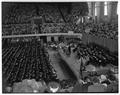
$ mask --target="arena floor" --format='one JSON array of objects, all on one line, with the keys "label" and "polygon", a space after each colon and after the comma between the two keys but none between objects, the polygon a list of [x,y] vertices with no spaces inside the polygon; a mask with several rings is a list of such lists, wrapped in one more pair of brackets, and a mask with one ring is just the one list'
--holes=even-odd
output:
[{"label": "arena floor", "polygon": [[52,51],[48,49],[49,56],[51,60],[51,62],[53,66],[57,72],[56,71],[58,78],[58,79],[62,80],[65,79],[69,79],[70,77],[68,73],[70,73],[65,70],[67,68],[62,68],[65,66],[60,66],[65,64],[61,64],[60,61],[60,56],[59,56],[57,51],[53,51],[52,49]]}]

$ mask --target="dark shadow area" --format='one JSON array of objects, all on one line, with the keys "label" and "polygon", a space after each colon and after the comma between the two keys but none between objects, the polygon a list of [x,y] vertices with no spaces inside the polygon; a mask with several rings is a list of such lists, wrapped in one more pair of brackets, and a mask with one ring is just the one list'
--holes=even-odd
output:
[{"label": "dark shadow area", "polygon": [[59,62],[61,67],[64,73],[65,72],[71,79],[76,80],[78,79],[76,77],[70,68],[65,61],[61,58],[60,57]]}]

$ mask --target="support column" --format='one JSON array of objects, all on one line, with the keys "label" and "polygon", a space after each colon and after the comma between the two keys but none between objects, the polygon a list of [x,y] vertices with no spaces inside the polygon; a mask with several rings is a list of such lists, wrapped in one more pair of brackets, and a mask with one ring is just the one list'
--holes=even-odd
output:
[{"label": "support column", "polygon": [[91,18],[92,16],[92,2],[88,2],[89,13],[88,14]]},{"label": "support column", "polygon": [[102,20],[104,16],[104,2],[96,2],[97,12],[97,23],[98,23],[102,22]]},{"label": "support column", "polygon": [[111,9],[112,11],[112,2],[108,2],[108,7],[107,8],[108,12],[107,10],[108,14],[108,22],[111,22],[112,14]]},{"label": "support column", "polygon": [[55,36],[54,39],[56,41],[58,41],[58,36]]},{"label": "support column", "polygon": [[118,2],[108,2],[108,22],[117,21],[117,6]]},{"label": "support column", "polygon": [[91,14],[95,22],[95,2],[91,2]]},{"label": "support column", "polygon": [[115,23],[117,20],[117,3],[119,2],[112,2],[112,19],[111,17],[112,21],[113,22]]},{"label": "support column", "polygon": [[100,22],[103,22],[104,20],[104,2],[101,2],[100,5]]},{"label": "support column", "polygon": [[51,42],[51,36],[47,36],[47,42]]}]

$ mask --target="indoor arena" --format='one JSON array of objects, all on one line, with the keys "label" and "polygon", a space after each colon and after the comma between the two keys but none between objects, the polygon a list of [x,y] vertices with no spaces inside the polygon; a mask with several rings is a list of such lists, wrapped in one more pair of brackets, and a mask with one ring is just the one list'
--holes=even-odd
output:
[{"label": "indoor arena", "polygon": [[2,93],[99,93],[118,93],[119,80],[118,75],[118,2],[107,1],[91,2],[93,1],[89,2],[2,2]]}]

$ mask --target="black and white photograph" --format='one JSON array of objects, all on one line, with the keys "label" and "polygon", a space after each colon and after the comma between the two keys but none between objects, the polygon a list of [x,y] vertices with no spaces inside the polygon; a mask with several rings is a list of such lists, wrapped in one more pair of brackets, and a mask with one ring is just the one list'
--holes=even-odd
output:
[{"label": "black and white photograph", "polygon": [[118,1],[87,1],[81,0],[78,2],[73,1],[65,2],[66,1],[58,2],[44,2],[36,1],[38,2],[31,1],[27,2],[21,1],[8,1],[1,1],[1,44],[2,76],[1,78],[2,82],[2,90],[1,88],[3,94],[10,93],[14,93],[18,94],[20,93],[24,94],[30,93],[34,94],[41,93],[78,93],[113,93],[119,93],[119,77],[118,54],[119,56],[118,47]]}]

